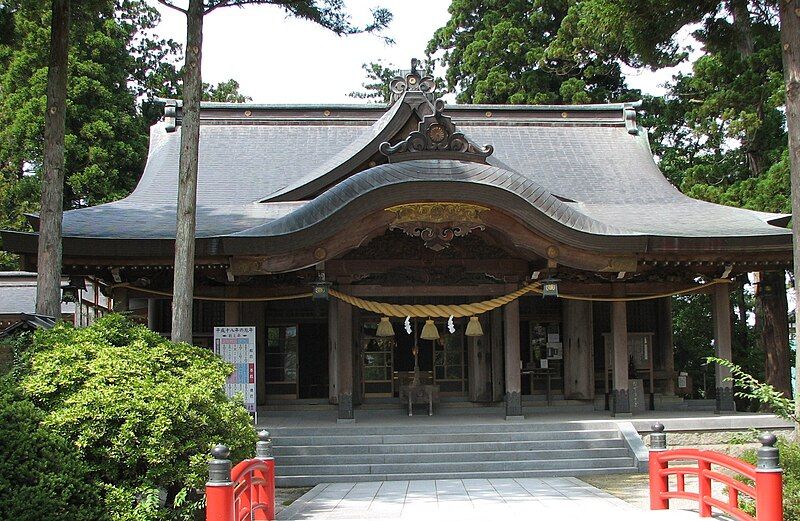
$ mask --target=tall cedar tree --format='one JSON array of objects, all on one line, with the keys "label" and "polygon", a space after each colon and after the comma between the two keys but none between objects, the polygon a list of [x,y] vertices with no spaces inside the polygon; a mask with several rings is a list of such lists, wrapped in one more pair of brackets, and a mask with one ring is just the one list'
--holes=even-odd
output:
[{"label": "tall cedar tree", "polygon": [[[789,134],[789,152],[792,193],[792,205],[794,245],[794,256],[795,302],[800,302],[800,243],[800,186],[800,0],[782,0],[780,4],[781,41],[783,54],[784,74],[786,89],[786,105],[787,123]],[[800,349],[796,351],[796,373],[800,378]],[[800,400],[795,400],[796,416],[800,416]],[[800,322],[796,322],[796,338],[800,338]],[[796,435],[800,435],[800,422],[796,427]]]},{"label": "tall cedar tree", "polygon": [[[786,138],[783,124],[781,75],[789,73],[780,61],[777,20],[778,6],[793,4],[793,0],[699,0],[695,2],[675,0],[581,0],[573,3],[547,53],[551,58],[575,58],[597,54],[618,59],[634,67],[659,67],[677,64],[687,57],[678,47],[676,35],[695,23],[701,27],[694,35],[703,45],[704,55],[694,64],[693,73],[676,78],[670,99],[657,101],[649,107],[673,125],[657,148],[663,150],[662,166],[669,177],[691,196],[722,203],[748,207],[759,210],[786,211],[785,200],[774,196],[775,188],[785,185],[788,161],[782,159]],[[788,395],[791,391],[789,374],[790,358],[783,272],[759,274],[756,309],[760,343],[766,352],[766,380]],[[787,110],[789,129],[793,127],[791,110]],[[740,310],[740,331],[744,324],[744,313]]]},{"label": "tall cedar tree", "polygon": [[177,205],[174,274],[172,309],[172,340],[178,342],[192,342],[192,310],[194,287],[194,271],[197,177],[200,128],[200,105],[202,90],[201,66],[202,58],[203,21],[205,16],[217,8],[258,4],[276,5],[291,15],[311,21],[340,35],[377,31],[386,27],[391,20],[391,15],[386,9],[373,9],[373,22],[362,29],[351,24],[345,11],[343,0],[189,0],[187,8],[180,7],[171,0],[158,0],[162,4],[186,15],[187,33],[183,79],[183,117],[181,134]]},{"label": "tall cedar tree", "polygon": [[42,179],[41,201],[37,266],[38,270],[36,309],[37,314],[60,318],[60,293],[62,254],[62,229],[64,166],[64,145],[66,112],[68,52],[71,11],[70,0],[52,0],[52,10],[50,44],[50,58],[48,71],[44,139],[44,167]]},{"label": "tall cedar tree", "polygon": [[600,54],[590,55],[552,57],[547,55],[547,48],[569,11],[571,0],[454,0],[449,7],[451,18],[445,25],[436,31],[427,48],[428,54],[447,66],[446,80],[448,89],[457,91],[457,101],[464,103],[500,103],[523,104],[573,103],[578,104],[636,99],[638,94],[627,91],[618,61]]}]

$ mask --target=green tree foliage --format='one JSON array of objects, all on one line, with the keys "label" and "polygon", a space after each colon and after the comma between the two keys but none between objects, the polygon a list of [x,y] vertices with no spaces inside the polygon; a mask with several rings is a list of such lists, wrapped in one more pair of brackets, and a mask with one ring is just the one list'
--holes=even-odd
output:
[{"label": "green tree foliage", "polygon": [[454,0],[449,9],[451,17],[445,26],[437,30],[427,48],[428,55],[435,55],[447,69],[446,77],[448,89],[457,91],[457,101],[467,103],[503,103],[522,104],[577,103],[620,101],[639,97],[626,89],[619,64],[613,56],[594,53],[557,54],[547,51],[573,3],[569,0]]},{"label": "green tree foliage", "polygon": [[70,443],[41,425],[45,415],[31,403],[6,376],[0,379],[0,438],[3,444],[3,455],[0,464],[0,519],[23,521],[38,521],[44,519],[56,519],[68,521],[95,521],[103,518],[98,489],[88,481],[88,467],[79,459]]},{"label": "green tree foliage", "polygon": [[176,344],[120,315],[108,315],[87,328],[78,329],[62,324],[49,331],[37,331],[22,360],[18,384],[35,406],[44,411],[42,425],[64,439],[87,466],[91,480],[103,489],[104,506],[114,519],[177,519],[192,515],[199,505],[195,490],[202,487],[207,470],[207,453],[214,444],[224,442],[232,448],[232,459],[240,460],[251,455],[256,439],[251,420],[241,401],[229,400],[223,391],[223,384],[233,368],[207,350],[184,344]]},{"label": "green tree foliage", "polygon": [[[144,1],[95,0],[96,15],[77,9],[73,16],[68,87],[68,108],[66,128],[66,172],[64,205],[66,209],[94,205],[120,199],[132,190],[143,170],[146,159],[149,128],[164,112],[156,97],[180,97],[181,83],[176,61],[180,47],[173,41],[160,38],[152,32],[160,20],[158,11]],[[40,174],[42,165],[45,95],[50,12],[48,4],[28,0],[0,4],[0,228],[29,230],[26,214],[37,213],[39,205]],[[233,79],[214,85],[204,85],[204,99],[211,101],[245,102],[251,99],[239,92],[238,83]],[[0,252],[0,269],[16,268],[16,260],[8,254]]]},{"label": "green tree foliage", "polygon": [[221,82],[216,85],[211,85],[203,82],[203,101],[242,103],[253,101],[249,96],[243,95],[239,90],[239,83],[233,79]]},{"label": "green tree foliage", "polygon": [[[147,122],[137,108],[137,97],[158,84],[160,89],[169,84],[164,74],[175,75],[162,63],[176,48],[172,42],[155,39],[146,33],[158,22],[157,12],[142,1],[117,2],[106,0],[97,2],[97,11],[76,9],[71,29],[65,150],[66,172],[64,206],[70,208],[96,204],[120,198],[131,190],[142,171],[147,149]],[[6,4],[3,18],[9,29],[0,43],[0,224],[3,228],[26,229],[24,213],[36,212],[39,201],[39,176],[42,164],[45,97],[47,74],[50,11],[48,3],[22,1]],[[6,268],[14,260],[3,258]]]},{"label": "green tree foliage", "polygon": [[[366,80],[362,85],[362,90],[349,93],[349,97],[367,100],[371,102],[386,103],[390,102],[391,98],[390,83],[395,77],[403,75],[409,72],[393,65],[393,64],[386,65],[380,60],[366,64],[361,64],[366,76]],[[425,60],[420,64],[418,72],[423,75],[428,75],[433,77],[433,66],[434,64],[432,60]],[[435,90],[430,94],[434,100],[439,94],[444,91],[444,80],[434,76]]]}]

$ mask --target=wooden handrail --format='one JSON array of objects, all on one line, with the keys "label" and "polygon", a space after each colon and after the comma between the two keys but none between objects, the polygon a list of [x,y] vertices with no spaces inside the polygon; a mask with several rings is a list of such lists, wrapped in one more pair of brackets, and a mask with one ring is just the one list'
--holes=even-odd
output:
[{"label": "wooden handrail", "polygon": [[[778,464],[778,449],[774,447],[777,439],[774,435],[762,435],[759,439],[763,445],[758,452],[758,462],[755,466],[739,459],[712,451],[685,448],[666,451],[666,438],[663,425],[655,423],[651,437],[649,469],[651,510],[669,509],[669,500],[678,498],[698,501],[700,517],[711,517],[713,507],[740,521],[783,521],[782,490],[782,470]],[[755,503],[756,515],[752,516],[740,508],[739,502],[741,494],[750,497]],[[712,497],[712,486],[715,481],[728,486],[728,500]],[[753,485],[735,479],[726,474],[712,469],[712,465],[734,472],[752,481]],[[685,478],[688,474],[698,478],[698,492],[686,491]],[[669,490],[669,476],[676,476],[677,486],[675,490]],[[692,465],[670,466],[670,463],[688,462]]]}]

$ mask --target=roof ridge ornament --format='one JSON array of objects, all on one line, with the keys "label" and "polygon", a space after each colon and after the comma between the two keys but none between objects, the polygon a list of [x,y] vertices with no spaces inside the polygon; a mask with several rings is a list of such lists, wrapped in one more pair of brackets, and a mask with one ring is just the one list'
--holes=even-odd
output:
[{"label": "roof ridge ornament", "polygon": [[442,115],[446,103],[441,99],[437,99],[434,104],[434,113],[427,115],[420,122],[417,130],[410,133],[406,139],[392,146],[389,142],[380,143],[379,151],[388,158],[389,162],[396,162],[417,159],[435,158],[474,161],[485,163],[487,157],[493,153],[493,149],[491,145],[478,146],[470,142],[463,133],[458,131],[450,116]]},{"label": "roof ridge ornament", "polygon": [[429,74],[422,75],[417,68],[421,61],[412,57],[411,64],[411,69],[408,71],[399,71],[399,74],[392,79],[389,84],[389,88],[391,93],[390,100],[390,105],[399,100],[405,92],[416,91],[422,92],[431,102],[435,85],[435,78]]}]

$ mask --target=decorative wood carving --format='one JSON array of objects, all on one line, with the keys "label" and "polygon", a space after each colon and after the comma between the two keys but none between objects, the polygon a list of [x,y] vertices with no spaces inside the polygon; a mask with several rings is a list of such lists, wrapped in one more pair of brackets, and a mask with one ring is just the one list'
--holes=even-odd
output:
[{"label": "decorative wood carving", "polygon": [[481,147],[469,142],[463,133],[457,131],[450,117],[442,114],[446,103],[439,98],[434,104],[434,113],[425,116],[418,126],[418,130],[411,132],[406,139],[392,146],[389,142],[383,142],[379,147],[380,152],[386,156],[390,162],[396,162],[414,159],[427,158],[459,159],[486,163],[486,157],[492,154],[493,148],[490,144]]},{"label": "decorative wood carving", "polygon": [[418,70],[419,60],[415,58],[411,60],[411,70],[403,75],[397,76],[390,81],[389,86],[391,93],[390,103],[393,104],[407,91],[418,91],[424,93],[431,101],[435,87],[435,81],[433,77],[427,74],[423,76]]},{"label": "decorative wood carving", "polygon": [[485,226],[479,214],[489,209],[481,206],[461,203],[438,202],[434,203],[413,203],[394,206],[385,210],[396,214],[396,218],[389,224],[389,230],[400,229],[409,236],[422,238],[427,248],[436,251],[440,251],[448,247],[453,238],[467,236],[475,229],[484,230]]}]

